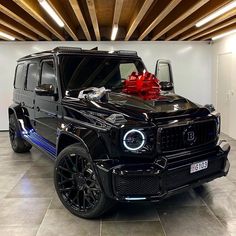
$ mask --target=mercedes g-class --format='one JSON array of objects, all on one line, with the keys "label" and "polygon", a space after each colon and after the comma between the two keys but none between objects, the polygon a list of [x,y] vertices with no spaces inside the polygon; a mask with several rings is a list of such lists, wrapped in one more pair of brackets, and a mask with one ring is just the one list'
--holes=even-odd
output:
[{"label": "mercedes g-class", "polygon": [[13,103],[9,108],[9,132],[11,144],[14,151],[22,153],[30,150],[32,145],[41,150],[55,160],[54,181],[57,193],[64,206],[75,215],[86,218],[98,217],[113,206],[115,201],[158,201],[177,192],[192,188],[227,174],[229,170],[229,162],[227,158],[230,147],[227,141],[219,141],[220,129],[220,115],[209,106],[200,106],[174,93],[173,77],[170,62],[163,60],[157,61],[155,75],[148,73],[143,62],[136,52],[128,51],[114,51],[84,50],[80,48],[58,47],[52,50],[36,53],[19,59],[17,65],[15,73]]}]

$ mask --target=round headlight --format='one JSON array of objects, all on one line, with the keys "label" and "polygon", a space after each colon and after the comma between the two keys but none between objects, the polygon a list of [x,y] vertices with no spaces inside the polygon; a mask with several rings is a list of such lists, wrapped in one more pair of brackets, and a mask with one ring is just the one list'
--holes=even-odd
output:
[{"label": "round headlight", "polygon": [[123,138],[123,144],[127,150],[136,151],[140,149],[144,146],[145,142],[145,138],[144,133],[136,129],[132,129],[125,133],[124,137]]}]

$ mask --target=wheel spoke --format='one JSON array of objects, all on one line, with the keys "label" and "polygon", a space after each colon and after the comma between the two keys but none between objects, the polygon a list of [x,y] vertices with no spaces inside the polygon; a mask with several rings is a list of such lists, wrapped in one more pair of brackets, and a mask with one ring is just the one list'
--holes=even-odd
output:
[{"label": "wheel spoke", "polygon": [[61,166],[59,166],[59,169],[63,170],[72,174],[74,174],[74,172],[73,171],[68,169]]},{"label": "wheel spoke", "polygon": [[73,180],[73,178],[69,178],[67,179],[60,182],[59,181],[59,185],[62,185],[66,183],[74,181]]}]

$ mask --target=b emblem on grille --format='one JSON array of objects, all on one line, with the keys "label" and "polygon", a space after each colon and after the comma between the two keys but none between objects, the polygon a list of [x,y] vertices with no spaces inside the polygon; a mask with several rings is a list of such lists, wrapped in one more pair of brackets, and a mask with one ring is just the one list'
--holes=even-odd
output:
[{"label": "b emblem on grille", "polygon": [[197,139],[197,138],[194,127],[190,125],[191,126],[186,127],[186,128],[183,133],[183,138],[186,145],[189,146],[190,144],[190,146],[194,145]]},{"label": "b emblem on grille", "polygon": [[190,142],[194,141],[195,139],[195,135],[194,131],[188,131],[187,134],[187,141]]}]

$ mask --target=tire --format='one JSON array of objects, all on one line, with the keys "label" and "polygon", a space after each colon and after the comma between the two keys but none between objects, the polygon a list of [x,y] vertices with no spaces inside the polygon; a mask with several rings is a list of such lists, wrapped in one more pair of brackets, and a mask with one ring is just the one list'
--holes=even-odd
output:
[{"label": "tire", "polygon": [[27,141],[23,139],[21,135],[21,131],[18,125],[17,120],[14,114],[11,114],[9,118],[9,135],[12,148],[16,153],[24,153],[29,151],[32,147],[32,145],[27,142]]},{"label": "tire", "polygon": [[59,155],[56,160],[54,172],[54,180],[55,188],[60,199],[63,205],[73,214],[79,217],[90,219],[92,218],[96,218],[100,216],[109,210],[114,206],[114,200],[107,198],[104,194],[99,185],[93,166],[87,153],[83,147],[77,143],[69,146],[64,149]]}]

